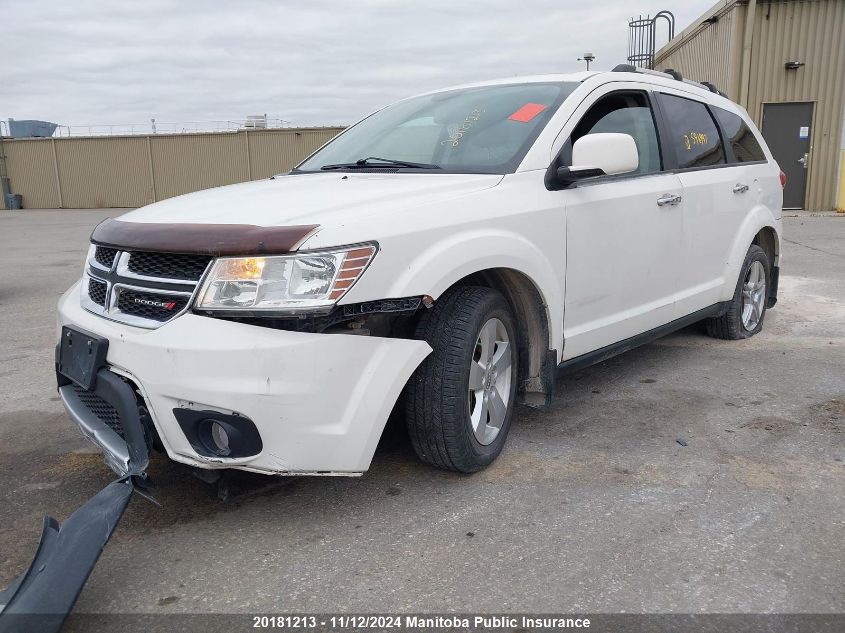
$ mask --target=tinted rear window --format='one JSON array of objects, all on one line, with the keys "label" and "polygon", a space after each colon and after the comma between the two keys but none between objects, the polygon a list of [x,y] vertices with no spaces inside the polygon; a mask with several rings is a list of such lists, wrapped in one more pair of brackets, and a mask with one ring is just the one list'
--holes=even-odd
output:
[{"label": "tinted rear window", "polygon": [[759,143],[752,130],[740,116],[715,106],[713,110],[726,135],[725,141],[731,145],[736,163],[744,162],[765,161],[765,155]]},{"label": "tinted rear window", "polygon": [[669,144],[673,145],[679,168],[703,167],[725,163],[725,156],[718,129],[706,106],[702,103],[688,99],[662,93],[660,97],[670,130]]}]

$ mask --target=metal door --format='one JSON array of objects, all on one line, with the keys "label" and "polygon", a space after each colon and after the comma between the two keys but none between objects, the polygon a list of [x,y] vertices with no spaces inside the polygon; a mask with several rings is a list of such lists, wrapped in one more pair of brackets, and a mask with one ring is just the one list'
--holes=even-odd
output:
[{"label": "metal door", "polygon": [[805,103],[767,103],[763,105],[762,133],[778,164],[787,177],[787,183],[784,192],[783,207],[791,209],[804,209],[806,196],[807,174],[811,145],[813,102]]}]

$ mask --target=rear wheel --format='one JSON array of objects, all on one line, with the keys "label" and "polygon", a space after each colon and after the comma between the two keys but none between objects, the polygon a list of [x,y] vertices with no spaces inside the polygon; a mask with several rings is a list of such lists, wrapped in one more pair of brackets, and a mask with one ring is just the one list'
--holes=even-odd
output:
[{"label": "rear wheel", "polygon": [[465,472],[475,472],[489,465],[501,451],[508,433],[515,403],[517,375],[517,344],[513,317],[506,301],[498,292],[486,287],[461,287],[446,293],[431,310],[424,313],[416,329],[416,338],[427,341],[434,349],[410,379],[406,400],[406,421],[413,448],[422,461],[444,469]]},{"label": "rear wheel", "polygon": [[709,335],[719,339],[736,340],[748,338],[759,332],[762,328],[768,294],[770,264],[764,251],[758,245],[752,245],[749,249],[742,267],[735,292],[728,309],[724,315],[706,320],[707,331]]}]

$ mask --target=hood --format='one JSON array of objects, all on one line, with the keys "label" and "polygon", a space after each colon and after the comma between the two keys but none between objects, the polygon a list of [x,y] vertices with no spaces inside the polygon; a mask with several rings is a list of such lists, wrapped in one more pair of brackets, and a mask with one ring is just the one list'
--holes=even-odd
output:
[{"label": "hood", "polygon": [[433,204],[493,187],[503,179],[501,175],[474,174],[399,173],[332,173],[283,175],[270,179],[214,188],[180,196],[137,209],[121,217],[124,222],[196,224],[244,224],[260,226],[308,225],[330,225],[344,223],[383,212],[395,213],[407,209]]}]

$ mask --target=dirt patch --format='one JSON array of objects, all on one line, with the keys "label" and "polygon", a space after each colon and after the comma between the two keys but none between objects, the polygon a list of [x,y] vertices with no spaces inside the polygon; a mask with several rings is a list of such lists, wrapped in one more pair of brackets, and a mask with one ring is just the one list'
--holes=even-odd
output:
[{"label": "dirt patch", "polygon": [[89,453],[85,452],[63,454],[45,470],[45,473],[63,480],[75,476],[85,475],[100,467],[104,467],[104,459],[103,455],[97,452]]},{"label": "dirt patch", "polygon": [[619,463],[606,452],[596,452],[573,459],[561,457],[547,457],[520,451],[508,451],[488,468],[477,475],[487,483],[526,484],[550,483],[557,486],[562,482],[597,483],[623,485],[677,485],[679,484],[653,464],[645,463],[635,465]]},{"label": "dirt patch", "polygon": [[751,430],[774,432],[785,432],[797,424],[795,421],[785,418],[774,416],[759,416],[754,418],[750,421],[741,425],[740,428]]},{"label": "dirt patch", "polygon": [[814,420],[820,429],[834,433],[841,433],[845,432],[845,397],[841,397],[811,406],[810,410]]},{"label": "dirt patch", "polygon": [[730,461],[730,469],[733,476],[737,481],[751,488],[783,493],[787,493],[805,490],[809,488],[833,486],[839,485],[845,473],[845,466],[841,463],[823,460],[795,459],[782,459],[775,461],[760,461],[737,456]]}]

